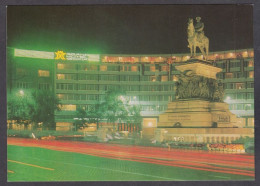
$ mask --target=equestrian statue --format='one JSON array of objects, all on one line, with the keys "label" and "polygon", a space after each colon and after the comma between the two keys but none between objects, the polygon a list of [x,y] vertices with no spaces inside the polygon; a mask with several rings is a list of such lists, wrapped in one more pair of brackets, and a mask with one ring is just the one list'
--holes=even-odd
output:
[{"label": "equestrian statue", "polygon": [[209,40],[204,34],[204,23],[201,22],[201,17],[196,17],[196,22],[195,26],[194,26],[192,18],[189,18],[188,23],[188,27],[187,31],[188,35],[188,41],[189,45],[188,46],[190,49],[191,57],[195,57],[196,55],[196,47],[199,47],[204,59],[207,60],[207,58],[209,50]]}]

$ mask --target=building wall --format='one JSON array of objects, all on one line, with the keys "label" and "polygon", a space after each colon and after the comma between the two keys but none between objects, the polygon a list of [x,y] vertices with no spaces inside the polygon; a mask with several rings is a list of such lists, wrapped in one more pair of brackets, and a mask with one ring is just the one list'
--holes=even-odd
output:
[{"label": "building wall", "polygon": [[[95,104],[103,100],[107,90],[120,89],[126,92],[126,99],[129,99],[131,104],[136,104],[141,105],[142,109],[141,113],[144,118],[144,123],[150,119],[154,121],[148,125],[154,126],[159,114],[163,113],[167,108],[168,102],[175,99],[174,88],[174,84],[179,73],[175,68],[175,64],[186,61],[190,58],[188,54],[184,54],[146,55],[101,55],[99,62],[90,60],[86,61],[52,59],[52,54],[46,53],[44,55],[48,56],[48,59],[40,59],[36,57],[16,56],[13,51],[8,50],[7,69],[8,73],[7,84],[8,91],[17,91],[21,89],[35,90],[36,89],[45,89],[54,90],[55,94],[60,98],[62,111],[56,113],[56,122],[61,123],[74,123],[76,107],[80,107],[90,110],[95,108]],[[218,74],[218,78],[223,82],[225,91],[225,100],[230,106],[230,111],[242,118],[241,121],[246,123],[241,126],[254,127],[254,54],[252,48],[238,51],[230,51],[214,52],[210,53],[208,59],[212,61],[213,65],[220,67],[224,70]],[[73,125],[70,125],[69,129],[73,129]],[[201,59],[202,55],[196,58]]]}]

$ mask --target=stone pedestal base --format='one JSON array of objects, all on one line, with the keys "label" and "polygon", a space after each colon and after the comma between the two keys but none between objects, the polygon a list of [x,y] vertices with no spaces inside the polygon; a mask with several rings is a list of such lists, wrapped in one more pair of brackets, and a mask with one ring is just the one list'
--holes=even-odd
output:
[{"label": "stone pedestal base", "polygon": [[195,143],[230,143],[235,140],[239,139],[241,137],[254,137],[254,129],[252,128],[161,128],[157,128],[155,131],[155,138],[157,142],[168,141],[174,142]]},{"label": "stone pedestal base", "polygon": [[159,121],[156,127],[177,127],[175,128],[184,127],[215,127],[213,128],[220,127],[236,127],[237,119],[235,115],[229,111],[227,103],[212,102],[204,100],[196,99],[198,100],[177,100],[169,103],[168,108],[165,113],[159,116]]}]

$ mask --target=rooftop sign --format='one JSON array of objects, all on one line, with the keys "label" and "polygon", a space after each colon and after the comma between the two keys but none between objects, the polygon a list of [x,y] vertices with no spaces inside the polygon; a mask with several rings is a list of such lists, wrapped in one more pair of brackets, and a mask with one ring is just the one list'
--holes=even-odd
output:
[{"label": "rooftop sign", "polygon": [[64,51],[50,52],[39,51],[29,50],[15,49],[14,52],[14,56],[19,57],[37,58],[44,59],[53,59],[58,60],[77,61],[88,61],[99,62],[100,58],[100,56],[95,54],[90,54],[72,53],[65,53]]}]

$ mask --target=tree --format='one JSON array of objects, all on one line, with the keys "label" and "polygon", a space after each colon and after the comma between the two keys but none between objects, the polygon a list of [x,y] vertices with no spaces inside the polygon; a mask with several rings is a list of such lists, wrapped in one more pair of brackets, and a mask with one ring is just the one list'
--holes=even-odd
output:
[{"label": "tree", "polygon": [[118,121],[128,121],[129,119],[129,113],[128,100],[123,96],[125,95],[124,92],[120,91],[115,91],[111,90],[109,91],[108,91],[105,97],[105,101],[100,105],[100,110],[103,114],[104,118],[106,118],[109,123],[113,123],[113,126],[115,130],[115,122]]},{"label": "tree", "polygon": [[42,122],[43,124],[43,129],[55,129],[56,126],[55,121],[55,111],[59,111],[60,110],[59,105],[59,100],[56,96],[52,91],[44,90],[40,91],[35,91],[32,93],[32,97],[34,101],[34,103],[35,104],[31,105],[31,118],[33,122],[38,123]]},{"label": "tree", "polygon": [[78,118],[75,122],[75,130],[78,130],[78,128],[83,127],[88,127],[88,124],[95,123],[97,124],[97,128],[98,128],[99,122],[103,117],[103,110],[100,109],[100,104],[96,104],[98,105],[92,105],[96,107],[92,107],[94,108],[90,110],[85,110],[82,108],[77,108],[76,115],[77,119]]},{"label": "tree", "polygon": [[9,94],[7,97],[7,114],[8,120],[16,120],[17,124],[23,124],[27,125],[31,119],[32,105],[34,104],[34,100],[32,98],[30,93],[28,92],[20,91],[18,92]]},{"label": "tree", "polygon": [[132,122],[138,126],[139,130],[143,129],[142,128],[141,121],[142,123],[141,108],[139,105],[132,105],[134,106],[130,107],[130,116],[131,122]]},{"label": "tree", "polygon": [[86,125],[86,121],[87,123],[86,119],[86,115],[87,115],[85,110],[84,109],[79,107],[78,109],[77,107],[76,114],[77,119],[74,124],[75,126],[75,130],[76,132],[79,128],[87,126]]}]

